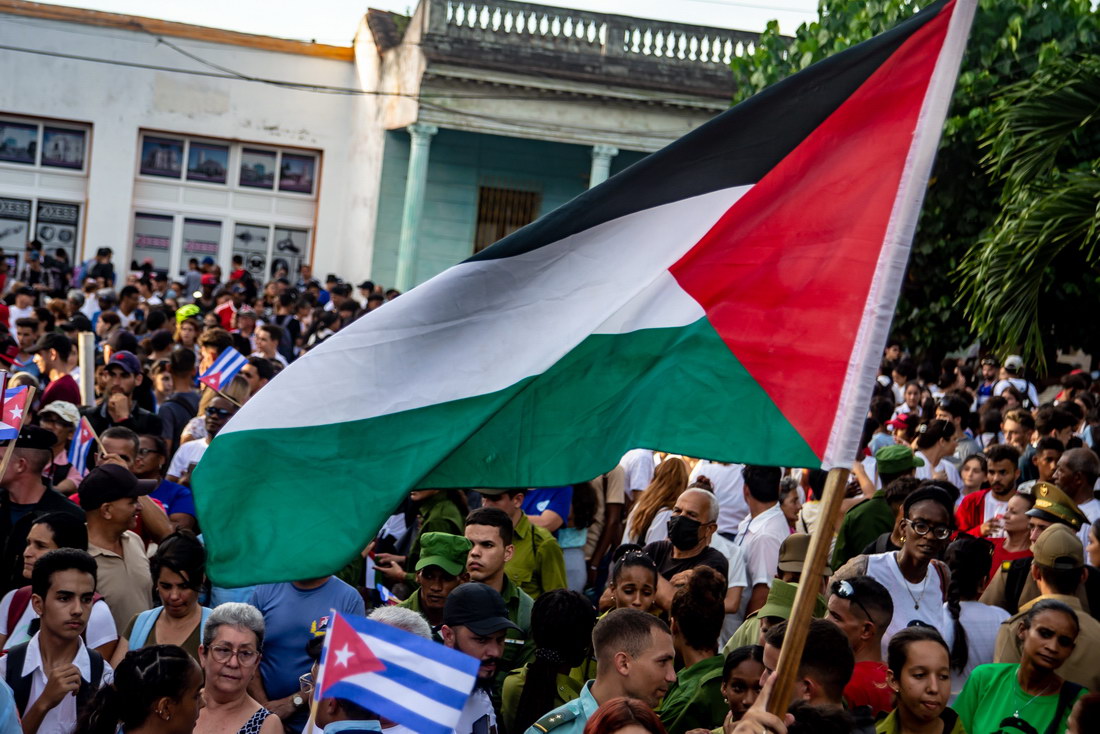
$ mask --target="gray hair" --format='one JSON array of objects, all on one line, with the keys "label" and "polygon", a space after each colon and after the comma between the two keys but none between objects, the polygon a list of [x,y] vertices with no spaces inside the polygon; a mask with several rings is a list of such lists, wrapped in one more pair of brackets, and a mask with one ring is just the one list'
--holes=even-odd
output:
[{"label": "gray hair", "polygon": [[257,649],[262,650],[265,627],[263,616],[253,605],[237,602],[226,602],[215,608],[210,615],[203,630],[203,646],[209,649],[217,635],[218,628],[224,625],[240,628],[253,632],[257,639]]},{"label": "gray hair", "polygon": [[682,498],[689,495],[698,495],[706,498],[708,505],[707,518],[707,522],[715,522],[719,514],[719,502],[716,496],[711,492],[700,488],[694,487],[686,490],[679,496]]},{"label": "gray hair", "polygon": [[431,628],[422,615],[410,609],[396,606],[385,606],[374,609],[368,616],[370,619],[401,629],[426,639],[431,639]]},{"label": "gray hair", "polygon": [[81,306],[85,304],[85,298],[83,292],[76,288],[68,290],[67,295],[67,299]]}]

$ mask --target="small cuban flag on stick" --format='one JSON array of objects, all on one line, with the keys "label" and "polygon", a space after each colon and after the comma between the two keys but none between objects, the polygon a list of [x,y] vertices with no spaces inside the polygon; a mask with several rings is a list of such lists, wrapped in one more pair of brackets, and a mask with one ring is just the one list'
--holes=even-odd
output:
[{"label": "small cuban flag on stick", "polygon": [[477,659],[406,631],[366,618],[342,615],[334,611],[331,625],[325,639],[316,689],[317,700],[334,697],[349,700],[381,716],[421,734],[451,734],[476,681],[480,663]]},{"label": "small cuban flag on stick", "polygon": [[232,347],[227,347],[199,378],[199,382],[226,397],[222,392],[223,386],[227,385],[240,371],[247,362],[247,358]]},{"label": "small cuban flag on stick", "polygon": [[87,472],[87,461],[90,448],[94,443],[98,443],[98,437],[86,417],[82,416],[78,429],[74,433],[68,452],[68,460],[75,470],[83,477]]},{"label": "small cuban flag on stick", "polygon": [[22,425],[24,415],[27,407],[28,395],[28,387],[22,386],[4,390],[3,404],[0,410],[0,440],[9,440],[17,438]]}]

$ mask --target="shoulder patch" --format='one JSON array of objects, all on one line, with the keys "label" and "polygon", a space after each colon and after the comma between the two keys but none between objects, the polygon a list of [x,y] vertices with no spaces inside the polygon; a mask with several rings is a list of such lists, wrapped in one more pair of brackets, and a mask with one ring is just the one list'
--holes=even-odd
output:
[{"label": "shoulder patch", "polygon": [[547,732],[561,725],[572,721],[577,718],[577,712],[567,709],[553,712],[543,717],[534,723],[532,726],[542,732]]}]

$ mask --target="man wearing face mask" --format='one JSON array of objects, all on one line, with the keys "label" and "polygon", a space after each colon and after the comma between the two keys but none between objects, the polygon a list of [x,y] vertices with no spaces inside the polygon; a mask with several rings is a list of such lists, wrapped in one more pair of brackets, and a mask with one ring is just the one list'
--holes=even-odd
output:
[{"label": "man wearing face mask", "polygon": [[725,578],[729,573],[728,562],[723,554],[709,546],[711,536],[717,531],[717,503],[712,502],[710,493],[703,489],[693,488],[684,491],[676,501],[668,525],[668,539],[649,544],[644,549],[656,565],[659,573],[656,603],[663,609],[668,610],[677,587],[685,583],[696,566],[705,565],[715,569]]}]

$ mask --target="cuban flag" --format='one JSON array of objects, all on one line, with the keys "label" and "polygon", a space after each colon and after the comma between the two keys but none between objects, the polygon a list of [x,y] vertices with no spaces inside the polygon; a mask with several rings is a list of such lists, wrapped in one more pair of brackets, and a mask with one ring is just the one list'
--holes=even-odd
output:
[{"label": "cuban flag", "polygon": [[400,599],[395,595],[386,587],[380,583],[376,584],[376,588],[384,605],[391,606],[396,605],[400,603]]},{"label": "cuban flag", "polygon": [[68,460],[75,470],[83,477],[87,472],[87,460],[90,448],[97,438],[87,418],[82,416],[78,429],[74,433],[68,452]]},{"label": "cuban flag", "polygon": [[22,386],[5,390],[2,408],[0,408],[0,440],[11,440],[17,438],[23,422],[28,393],[26,386]]},{"label": "cuban flag", "polygon": [[479,661],[465,654],[397,628],[361,617],[347,616],[335,612],[324,645],[317,688],[319,699],[336,697],[352,701],[379,715],[422,734],[450,734],[458,722],[462,710],[477,680]]},{"label": "cuban flag", "polygon": [[221,390],[223,385],[227,385],[240,371],[247,362],[247,358],[232,347],[228,347],[199,378],[199,382],[217,391]]}]

